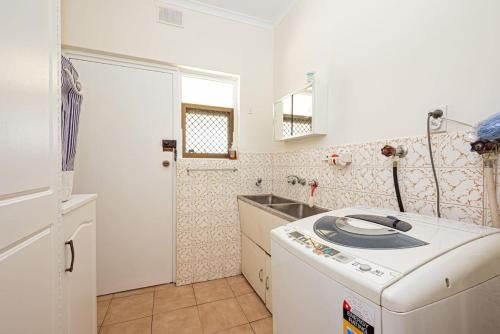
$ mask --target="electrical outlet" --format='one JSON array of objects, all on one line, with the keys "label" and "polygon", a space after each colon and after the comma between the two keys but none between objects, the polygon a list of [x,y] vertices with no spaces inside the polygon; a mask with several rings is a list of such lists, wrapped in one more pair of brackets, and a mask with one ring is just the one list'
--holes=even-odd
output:
[{"label": "electrical outlet", "polygon": [[436,119],[431,117],[430,122],[430,129],[431,133],[442,133],[447,132],[447,123],[448,109],[448,105],[443,105],[445,106],[440,106],[429,111],[439,110],[437,109],[439,109],[443,111],[443,117],[439,118]]}]

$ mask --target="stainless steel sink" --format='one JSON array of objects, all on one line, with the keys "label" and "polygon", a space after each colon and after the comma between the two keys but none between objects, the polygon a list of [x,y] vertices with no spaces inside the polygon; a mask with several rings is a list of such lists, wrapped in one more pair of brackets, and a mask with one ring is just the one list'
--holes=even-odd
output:
[{"label": "stainless steel sink", "polygon": [[283,204],[297,203],[295,201],[276,196],[272,195],[246,195],[241,197],[247,198],[247,199],[264,205]]},{"label": "stainless steel sink", "polygon": [[328,210],[314,206],[310,208],[308,205],[300,203],[291,203],[287,204],[273,204],[268,206],[287,215],[300,219],[312,216],[318,214],[328,212]]}]

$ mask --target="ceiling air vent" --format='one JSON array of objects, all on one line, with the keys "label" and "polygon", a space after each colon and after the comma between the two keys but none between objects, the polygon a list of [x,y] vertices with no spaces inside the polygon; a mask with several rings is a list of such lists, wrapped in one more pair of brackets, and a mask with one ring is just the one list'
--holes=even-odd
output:
[{"label": "ceiling air vent", "polygon": [[158,6],[158,22],[160,23],[177,26],[178,27],[182,27],[183,25],[183,15],[182,11],[160,6],[159,8]]}]

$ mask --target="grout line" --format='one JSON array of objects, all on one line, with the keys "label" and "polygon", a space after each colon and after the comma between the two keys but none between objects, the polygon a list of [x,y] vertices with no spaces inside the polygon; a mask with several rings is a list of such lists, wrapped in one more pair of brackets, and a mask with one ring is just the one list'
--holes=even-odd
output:
[{"label": "grout line", "polygon": [[154,314],[155,305],[156,301],[156,285],[155,288],[153,290],[153,303],[151,313],[151,317],[150,334],[154,333],[153,332],[153,328]]},{"label": "grout line", "polygon": [[131,319],[114,323],[105,325],[103,325],[99,328],[102,329],[104,327],[108,327],[126,323],[143,319],[152,317],[152,315],[148,316],[145,316],[133,319]]},{"label": "grout line", "polygon": [[111,304],[113,299],[113,295],[111,299],[110,299],[108,304],[106,310],[104,317],[101,324],[100,323],[100,328],[102,328],[106,319],[107,318],[111,308]]}]

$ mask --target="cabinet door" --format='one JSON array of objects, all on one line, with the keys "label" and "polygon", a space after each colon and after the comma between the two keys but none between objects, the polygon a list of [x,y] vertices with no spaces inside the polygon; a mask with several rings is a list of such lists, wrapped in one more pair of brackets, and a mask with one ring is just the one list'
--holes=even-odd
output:
[{"label": "cabinet door", "polygon": [[266,254],[265,263],[265,272],[266,276],[265,281],[265,290],[266,288],[265,296],[265,300],[266,306],[271,313],[272,313],[272,282],[271,261],[271,256],[270,256]]},{"label": "cabinet door", "polygon": [[95,223],[92,221],[80,225],[68,242],[72,242],[74,250],[74,258],[71,252],[69,244],[66,248],[66,268],[70,268],[72,259],[74,259],[73,268],[72,272],[66,270],[66,282],[65,286],[67,311],[68,334],[87,334],[96,332],[96,306],[95,247]]},{"label": "cabinet door", "polygon": [[241,251],[242,261],[242,272],[248,281],[262,300],[265,300],[265,273],[266,255],[264,251],[257,246],[257,245],[244,235],[242,233],[242,241],[241,243],[242,247]]},{"label": "cabinet door", "polygon": [[55,244],[57,235],[52,225],[57,221],[59,204],[57,182],[60,175],[59,115],[60,107],[58,100],[58,71],[60,42],[58,36],[59,0],[24,0],[20,1],[2,1],[0,13],[0,39],[1,43],[0,54],[0,210],[0,333],[17,334],[51,334],[58,333],[55,326],[57,319],[55,312],[60,309],[58,292]]}]

